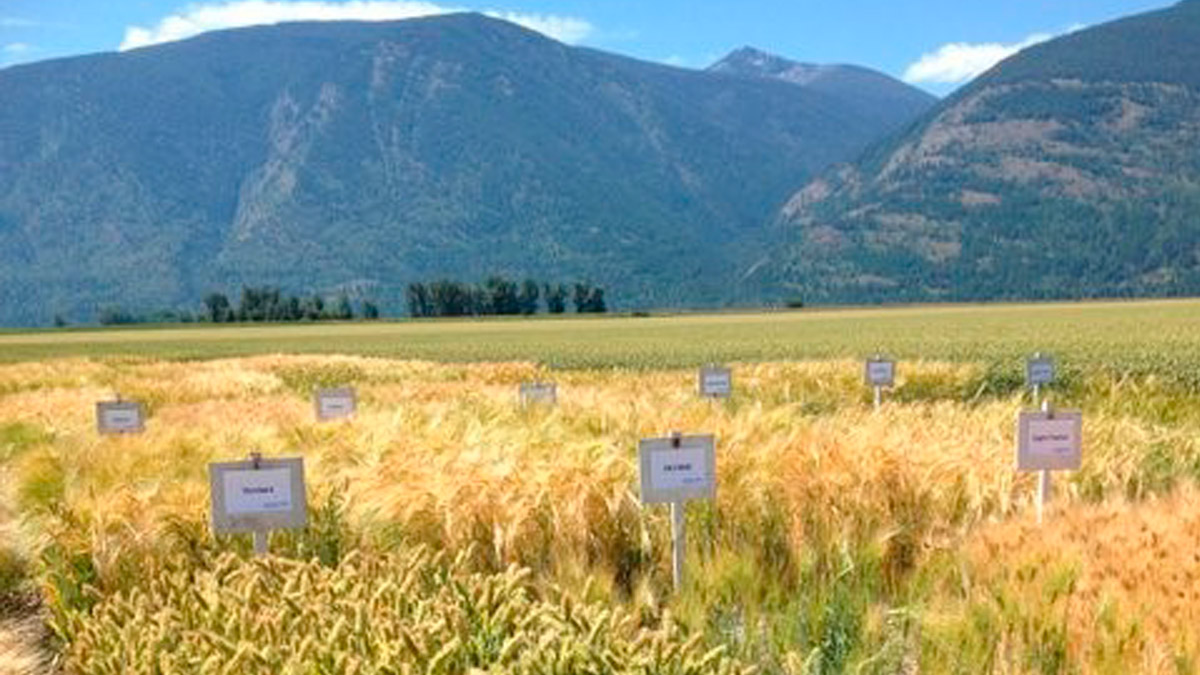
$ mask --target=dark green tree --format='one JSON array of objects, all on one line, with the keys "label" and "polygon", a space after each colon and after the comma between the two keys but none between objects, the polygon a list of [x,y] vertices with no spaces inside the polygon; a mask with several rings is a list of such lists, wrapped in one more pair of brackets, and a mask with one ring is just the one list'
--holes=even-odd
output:
[{"label": "dark green tree", "polygon": [[324,300],[318,295],[315,294],[303,302],[303,318],[310,321],[318,321],[325,318],[324,311]]},{"label": "dark green tree", "polygon": [[348,321],[353,319],[353,308],[349,298],[345,293],[341,293],[337,299],[331,312],[331,317],[336,320]]},{"label": "dark green tree", "polygon": [[425,284],[418,282],[411,282],[406,288],[406,302],[408,309],[409,315],[414,318],[420,318],[434,316],[434,306],[429,288]]},{"label": "dark green tree", "polygon": [[546,284],[543,289],[547,306],[547,311],[552,314],[560,314],[565,312],[567,300],[568,291],[565,285],[560,284]]},{"label": "dark green tree", "polygon": [[491,276],[483,285],[483,306],[478,313],[484,314],[507,315],[515,315],[520,313],[521,309],[518,287],[516,283],[499,276]]},{"label": "dark green tree", "polygon": [[522,283],[518,298],[518,304],[521,314],[528,315],[534,315],[538,310],[538,305],[540,286],[534,279],[527,279]]},{"label": "dark green tree", "polygon": [[203,300],[206,310],[206,316],[207,320],[213,323],[222,323],[228,321],[231,310],[229,300],[223,293],[214,292],[207,295]]}]

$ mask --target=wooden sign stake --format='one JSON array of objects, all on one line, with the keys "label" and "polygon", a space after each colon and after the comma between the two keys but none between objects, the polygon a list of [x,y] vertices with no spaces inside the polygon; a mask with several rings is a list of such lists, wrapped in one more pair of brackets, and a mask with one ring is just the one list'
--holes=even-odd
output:
[{"label": "wooden sign stake", "polygon": [[[1040,383],[1036,381],[1033,384],[1033,401],[1035,405],[1038,405],[1040,400]],[[1035,353],[1034,358],[1035,360],[1041,358],[1041,351]]]},{"label": "wooden sign stake", "polygon": [[[677,500],[670,503],[670,511],[672,527],[672,561],[673,583],[674,590],[678,593],[682,590],[684,582],[684,563],[686,548],[685,513],[685,501]],[[681,448],[682,436],[681,432],[673,431],[669,434],[675,449]]]},{"label": "wooden sign stake", "polygon": [[[1051,499],[1052,493],[1052,475],[1050,469],[1042,469],[1038,485],[1037,522],[1039,525],[1043,523],[1044,512],[1047,502]],[[1049,399],[1043,399],[1041,406],[1041,411],[1046,414],[1049,418],[1053,419],[1053,409]],[[1035,386],[1035,398],[1036,396],[1036,384]]]},{"label": "wooden sign stake", "polygon": [[[269,531],[261,529],[255,529],[252,534],[254,554],[258,557],[263,557],[267,555],[269,551]],[[262,454],[256,451],[250,454],[250,459],[253,469],[257,471],[261,469]]]}]

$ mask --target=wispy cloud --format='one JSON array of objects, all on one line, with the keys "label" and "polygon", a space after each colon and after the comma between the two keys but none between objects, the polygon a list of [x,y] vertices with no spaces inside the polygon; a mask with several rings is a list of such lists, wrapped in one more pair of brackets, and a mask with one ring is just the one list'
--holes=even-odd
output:
[{"label": "wispy cloud", "polygon": [[12,43],[4,45],[0,50],[7,55],[18,55],[26,53],[32,50],[33,48],[30,44],[18,42],[19,43]]},{"label": "wispy cloud", "polygon": [[[417,0],[353,0],[349,2],[336,2],[321,0],[306,0],[291,2],[283,0],[240,0],[226,3],[193,5],[178,13],[167,16],[152,27],[128,26],[119,49],[125,50],[188,38],[212,30],[295,21],[330,21],[341,20],[382,21],[414,18],[463,11],[467,9]],[[573,17],[494,10],[486,10],[484,14],[509,21],[567,43],[579,43],[592,32],[592,26],[585,20]]]},{"label": "wispy cloud", "polygon": [[19,28],[34,27],[40,25],[38,22],[32,20],[14,17],[8,17],[0,16],[0,27],[9,28]]},{"label": "wispy cloud", "polygon": [[1036,33],[1017,43],[952,43],[943,45],[934,51],[923,55],[906,69],[903,75],[904,81],[915,84],[946,84],[957,85],[973,79],[1006,58],[1026,48],[1066,33],[1071,33],[1086,26],[1076,25],[1059,34]]}]

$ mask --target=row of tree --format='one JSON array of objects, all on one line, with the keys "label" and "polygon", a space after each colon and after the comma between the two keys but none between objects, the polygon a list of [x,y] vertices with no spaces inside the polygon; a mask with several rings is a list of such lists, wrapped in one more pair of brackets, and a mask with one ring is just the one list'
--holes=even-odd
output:
[{"label": "row of tree", "polygon": [[225,294],[216,292],[208,294],[204,299],[204,320],[214,323],[243,322],[289,322],[335,320],[348,321],[359,316],[364,319],[379,319],[379,307],[369,300],[362,301],[357,315],[353,304],[347,294],[341,294],[329,305],[321,295],[303,297],[283,294],[278,288],[265,286],[261,287],[243,287],[238,305],[234,307]]},{"label": "row of tree", "polygon": [[415,318],[485,315],[532,315],[538,312],[544,299],[546,311],[551,314],[564,314],[570,301],[578,313],[603,313],[607,311],[603,288],[584,282],[577,282],[572,285],[543,283],[530,279],[518,282],[494,275],[478,285],[448,280],[410,283],[405,290],[409,315]]}]

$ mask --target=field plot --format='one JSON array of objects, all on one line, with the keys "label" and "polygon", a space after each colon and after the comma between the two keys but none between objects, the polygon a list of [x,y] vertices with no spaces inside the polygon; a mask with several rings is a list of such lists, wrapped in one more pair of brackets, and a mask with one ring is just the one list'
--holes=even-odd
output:
[{"label": "field plot", "polygon": [[[279,328],[250,329],[244,345],[220,330],[104,332],[89,344],[83,334],[3,335],[4,346],[43,357],[85,349],[88,355],[0,364],[0,581],[6,620],[46,624],[45,639],[3,652],[17,673],[23,659],[79,673],[465,673],[469,672],[808,673],[1179,673],[1200,667],[1200,420],[1198,303],[978,308],[598,321],[314,327],[299,336]],[[305,458],[311,510],[308,530],[274,533],[267,559],[252,558],[249,536],[215,537],[208,526],[208,462],[241,459],[251,452]],[[1035,476],[1013,471],[1015,416],[1029,400],[1020,383],[1021,357],[1037,348],[1054,351],[1067,377],[1050,395],[1085,413],[1083,469],[1060,475],[1044,524],[1034,522]],[[688,506],[687,586],[672,592],[668,510],[638,503],[637,440],[674,430],[717,435],[717,499]],[[148,410],[144,434],[97,435],[93,404],[118,393]],[[899,358],[896,387],[876,412],[857,357],[879,349]],[[310,394],[315,388],[356,387],[358,413],[349,420],[317,423]],[[698,397],[693,363],[730,361],[734,395],[717,401]],[[210,358],[215,354],[265,349],[391,353],[434,348],[440,338],[446,363],[371,355],[289,354]],[[521,407],[520,382],[557,382],[558,404]]]},{"label": "field plot", "polygon": [[211,326],[0,333],[0,361],[22,361],[68,356],[131,356],[173,359],[198,359],[283,353],[339,353],[446,362],[531,362],[563,368],[654,368],[694,366],[704,363],[857,358],[879,351],[907,360],[1003,363],[1017,374],[1021,359],[1038,349],[1061,355],[1065,364],[1172,374],[1192,369],[1200,362],[1200,300],[1169,300],[1140,302],[1052,303],[1033,305],[956,306],[639,317],[561,318],[534,320],[419,321],[300,325]]}]

